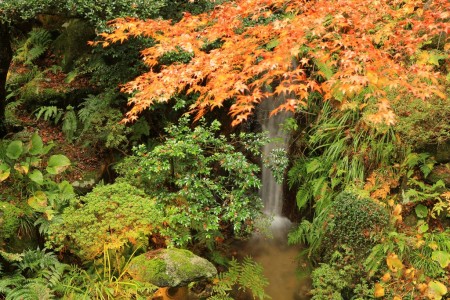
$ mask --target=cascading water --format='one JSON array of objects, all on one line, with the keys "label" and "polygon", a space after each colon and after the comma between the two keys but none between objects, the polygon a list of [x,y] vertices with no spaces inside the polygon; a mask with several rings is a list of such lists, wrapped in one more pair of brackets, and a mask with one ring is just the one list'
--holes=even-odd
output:
[{"label": "cascading water", "polygon": [[[274,235],[277,238],[285,236],[292,223],[286,218],[282,216],[283,198],[283,188],[282,184],[276,182],[275,178],[269,168],[263,166],[262,171],[262,180],[261,197],[264,204],[264,213],[273,217],[271,228]],[[280,101],[277,101],[273,99],[267,99],[260,104],[258,114],[258,118],[264,132],[268,133],[269,137],[272,141],[264,146],[262,150],[262,154],[264,158],[270,157],[270,154],[273,149],[282,148],[286,150],[289,138],[288,133],[284,130],[282,130],[281,125],[291,114],[283,111],[273,116],[270,116],[270,112],[277,107]]]},{"label": "cascading water", "polygon": [[[271,225],[271,229],[274,239],[266,239],[257,235],[252,238],[242,249],[241,255],[249,255],[263,266],[265,275],[269,281],[269,285],[266,289],[266,293],[275,300],[293,300],[308,299],[308,293],[310,286],[307,279],[299,279],[297,276],[299,247],[295,246],[288,246],[287,241],[287,234],[292,224],[288,219],[282,216],[283,200],[283,185],[277,183],[270,169],[263,167],[262,172],[262,187],[260,191],[264,206],[264,213],[273,218]],[[280,126],[290,114],[282,112],[274,116],[269,116],[271,111],[283,100],[268,99],[261,103],[258,109],[258,119],[263,131],[268,132],[269,136],[273,141],[265,146],[262,150],[263,156],[267,158],[272,150],[278,148],[283,148],[287,151],[289,136]],[[246,300],[250,298],[241,298]]]}]

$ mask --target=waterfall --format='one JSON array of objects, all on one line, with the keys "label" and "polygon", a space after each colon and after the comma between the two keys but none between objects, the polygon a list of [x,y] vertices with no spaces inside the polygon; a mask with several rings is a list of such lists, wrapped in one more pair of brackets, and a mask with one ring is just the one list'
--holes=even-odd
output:
[{"label": "waterfall", "polygon": [[[276,182],[271,170],[263,165],[262,170],[262,187],[260,191],[262,200],[264,204],[264,213],[274,217],[271,227],[275,237],[278,233],[282,235],[290,228],[291,222],[286,218],[282,216],[283,200],[283,185]],[[268,132],[269,138],[274,140],[264,146],[262,150],[263,158],[267,158],[272,150],[278,148],[283,148],[287,151],[287,146],[289,137],[287,132],[283,130],[280,125],[292,114],[283,111],[273,116],[269,116],[271,111],[278,106],[283,99],[274,99],[270,98],[263,101],[260,105],[258,113],[258,118],[264,132]]]},{"label": "waterfall", "polygon": [[[267,236],[255,233],[249,241],[238,251],[243,257],[249,255],[264,268],[264,274],[269,281],[269,285],[266,289],[266,293],[274,299],[292,300],[309,299],[308,292],[311,289],[307,279],[298,280],[297,275],[299,263],[297,259],[300,248],[298,245],[288,245],[287,240],[287,234],[292,224],[288,218],[282,216],[283,202],[283,185],[276,182],[271,170],[263,166],[262,171],[262,186],[260,194],[264,204],[264,213],[269,216],[273,217],[270,227],[273,239],[268,239]],[[283,131],[280,125],[292,114],[283,112],[269,118],[271,111],[279,105],[284,99],[268,99],[264,101],[258,106],[257,117],[263,131],[268,132],[270,138],[275,140],[264,146],[262,150],[263,158],[267,158],[272,150],[278,148],[283,148],[287,150],[289,137],[287,132]]]}]

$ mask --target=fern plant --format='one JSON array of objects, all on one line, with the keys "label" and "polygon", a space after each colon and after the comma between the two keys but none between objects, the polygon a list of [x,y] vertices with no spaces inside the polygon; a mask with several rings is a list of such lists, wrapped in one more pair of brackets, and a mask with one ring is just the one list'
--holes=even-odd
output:
[{"label": "fern plant", "polygon": [[65,271],[68,266],[59,262],[54,254],[43,250],[38,249],[25,251],[12,265],[15,269],[14,273],[0,278],[0,294],[4,294],[7,300],[22,299],[38,300],[56,299],[55,288],[60,282]]},{"label": "fern plant", "polygon": [[41,106],[35,111],[35,115],[37,119],[43,118],[46,121],[52,121],[56,126],[62,119],[62,130],[65,135],[66,139],[70,142],[75,138],[75,135],[78,128],[78,119],[73,107],[70,105],[68,105],[65,110],[61,109],[56,106]]},{"label": "fern plant", "polygon": [[54,124],[58,124],[61,119],[63,115],[63,110],[59,108],[56,106],[42,106],[36,110],[35,113],[36,118],[39,119],[42,117],[45,121],[52,121]]},{"label": "fern plant", "polygon": [[263,270],[261,266],[248,257],[245,257],[241,264],[235,259],[231,259],[228,271],[223,273],[219,274],[219,279],[213,288],[213,295],[207,299],[212,300],[232,300],[230,293],[236,285],[241,290],[250,290],[254,299],[264,300],[269,298],[269,296],[265,294],[264,289],[269,283],[263,274]]},{"label": "fern plant", "polygon": [[88,140],[93,144],[102,144],[108,148],[118,148],[126,146],[128,142],[127,134],[131,133],[131,129],[120,123],[123,116],[121,111],[117,108],[118,96],[113,90],[97,95],[90,95],[80,104],[80,108],[78,112],[78,118],[80,122],[81,131],[80,136]]},{"label": "fern plant", "polygon": [[46,30],[42,28],[34,28],[29,34],[29,36],[24,42],[17,50],[14,59],[15,61],[22,62],[27,65],[31,65],[36,59],[43,55],[50,45],[52,41],[51,34]]},{"label": "fern plant", "polygon": [[307,136],[307,156],[302,156],[297,159],[288,174],[288,182],[291,187],[298,186],[297,203],[300,210],[310,204],[314,203],[317,211],[324,209],[330,202],[333,196],[344,187],[351,185],[362,187],[366,176],[369,171],[382,165],[388,165],[395,156],[395,146],[396,140],[393,130],[388,130],[384,132],[362,126],[360,112],[350,109],[343,112],[336,111],[327,102],[323,107],[321,115]]}]

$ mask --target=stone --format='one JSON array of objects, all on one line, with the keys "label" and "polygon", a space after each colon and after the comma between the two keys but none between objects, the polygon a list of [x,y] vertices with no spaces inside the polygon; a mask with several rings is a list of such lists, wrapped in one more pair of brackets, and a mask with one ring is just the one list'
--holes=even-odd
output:
[{"label": "stone", "polygon": [[439,163],[445,163],[450,162],[450,141],[446,141],[446,142],[438,144],[435,156],[436,161]]},{"label": "stone", "polygon": [[91,53],[92,49],[88,44],[89,41],[95,38],[95,29],[87,22],[80,19],[71,19],[62,25],[65,29],[61,35],[54,41],[53,46],[56,52],[64,57],[62,67],[65,73],[73,70],[75,65],[75,61],[81,57],[90,53]]},{"label": "stone", "polygon": [[434,184],[440,180],[442,180],[447,187],[450,187],[450,163],[445,164],[435,165],[433,169],[430,173],[426,179],[427,182]]},{"label": "stone", "polygon": [[185,286],[192,282],[204,280],[212,278],[217,275],[217,271],[213,264],[207,260],[198,256],[187,250],[179,249],[158,249],[160,250],[151,251],[135,257],[131,260],[128,271],[133,279],[143,282],[148,282],[160,287],[174,287]]}]

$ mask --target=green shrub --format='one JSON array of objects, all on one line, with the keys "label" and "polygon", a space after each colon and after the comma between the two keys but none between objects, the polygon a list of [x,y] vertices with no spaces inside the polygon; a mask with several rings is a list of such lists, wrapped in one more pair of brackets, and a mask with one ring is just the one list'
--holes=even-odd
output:
[{"label": "green shrub", "polygon": [[389,222],[389,215],[386,209],[370,198],[360,196],[353,192],[345,191],[338,195],[328,209],[328,219],[325,223],[326,228],[321,246],[324,256],[329,257],[334,251],[339,249],[343,245],[345,245],[355,252],[355,257],[363,257],[380,239]]},{"label": "green shrub", "polygon": [[83,259],[89,260],[101,255],[107,249],[122,249],[127,243],[138,244],[147,244],[149,235],[156,231],[158,226],[162,223],[162,213],[156,209],[154,201],[142,191],[126,183],[119,183],[111,185],[97,186],[92,192],[81,198],[80,207],[68,207],[61,216],[61,221],[50,225],[48,246],[64,246]]},{"label": "green shrub", "polygon": [[253,229],[253,221],[261,214],[262,202],[258,195],[257,191],[261,184],[258,178],[259,167],[249,161],[239,149],[244,149],[257,155],[261,146],[266,140],[263,136],[251,134],[232,135],[229,140],[224,136],[218,134],[220,123],[214,120],[209,127],[203,122],[193,129],[189,128],[187,118],[182,118],[178,126],[172,125],[166,129],[168,134],[165,142],[149,151],[142,145],[135,149],[135,155],[129,158],[116,169],[123,175],[122,179],[143,188],[150,195],[156,198],[161,211],[165,212],[169,228],[164,228],[163,234],[169,237],[175,245],[184,245],[194,239],[212,247],[215,237],[221,237],[224,231],[228,230],[238,236],[250,233]]},{"label": "green shrub", "polygon": [[[322,264],[312,272],[311,276],[312,282],[312,287],[311,294],[313,295],[312,300],[321,300],[325,299],[340,300],[349,299],[360,300],[373,299],[374,290],[373,289],[362,276],[362,274],[356,265],[342,257],[339,257],[340,263],[334,262],[330,264]],[[351,256],[346,257],[351,259]]]}]

